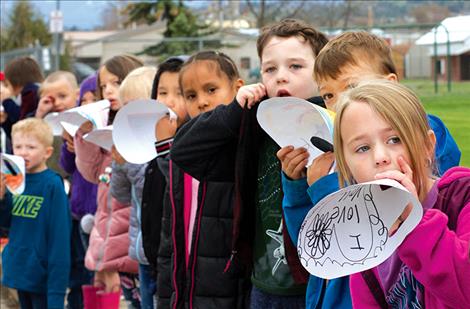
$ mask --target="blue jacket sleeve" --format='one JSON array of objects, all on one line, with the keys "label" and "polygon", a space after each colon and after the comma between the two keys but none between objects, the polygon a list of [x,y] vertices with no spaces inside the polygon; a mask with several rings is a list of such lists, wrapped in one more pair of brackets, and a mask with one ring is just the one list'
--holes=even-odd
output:
[{"label": "blue jacket sleeve", "polygon": [[328,195],[339,190],[339,184],[338,175],[335,171],[335,173],[330,174],[319,179],[308,188],[307,192],[313,205],[317,204],[323,198]]},{"label": "blue jacket sleeve", "polygon": [[11,220],[12,200],[12,196],[10,192],[6,192],[3,199],[0,200],[0,228],[8,230],[10,228]]},{"label": "blue jacket sleeve", "polygon": [[50,195],[50,206],[49,219],[47,223],[48,237],[48,241],[47,245],[49,254],[48,261],[47,296],[48,308],[63,308],[65,294],[69,281],[69,275],[71,263],[71,250],[70,246],[71,228],[71,216],[67,198],[62,181],[57,175],[57,180],[53,184]]},{"label": "blue jacket sleeve", "polygon": [[436,116],[427,114],[428,121],[431,128],[434,132],[436,136],[436,142],[435,153],[436,161],[438,169],[440,175],[443,175],[450,167],[458,166],[460,161],[461,153],[455,141],[451,135],[449,131],[443,122]]},{"label": "blue jacket sleeve", "polygon": [[303,221],[308,212],[313,206],[307,194],[308,185],[305,177],[298,180],[291,180],[287,178],[285,174],[281,171],[282,187],[284,193],[282,205],[283,206],[284,216],[290,238],[295,246],[297,246],[298,234]]}]

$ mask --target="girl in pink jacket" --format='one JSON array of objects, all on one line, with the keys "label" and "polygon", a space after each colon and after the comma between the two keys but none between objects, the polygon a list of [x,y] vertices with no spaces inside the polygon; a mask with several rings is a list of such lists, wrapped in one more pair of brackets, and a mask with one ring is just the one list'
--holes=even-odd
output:
[{"label": "girl in pink jacket", "polygon": [[[138,263],[128,257],[129,240],[128,236],[130,204],[122,204],[112,197],[110,191],[110,178],[112,174],[111,165],[114,158],[113,153],[105,150],[94,144],[85,141],[81,138],[93,128],[89,121],[79,129],[74,139],[74,143],[76,154],[76,166],[85,179],[94,183],[98,183],[97,202],[97,209],[93,228],[90,235],[90,241],[85,260],[85,266],[95,272],[94,285],[107,292],[115,292],[120,290],[120,281],[119,273],[138,273]],[[134,69],[143,65],[141,61],[131,55],[118,55],[107,60],[99,70],[97,81],[99,99],[106,99],[110,101],[110,108],[108,124],[112,123],[117,112],[122,105],[118,95],[119,86],[128,73]]]},{"label": "girl in pink jacket", "polygon": [[[372,81],[367,83],[363,83],[345,93],[337,108],[334,130],[334,146],[341,185],[359,183],[386,178],[396,180],[419,199],[424,211],[423,217],[414,230],[410,232],[395,252],[384,262],[371,270],[351,275],[350,285],[353,307],[360,308],[470,308],[470,252],[469,248],[470,232],[470,170],[462,167],[452,168],[440,179],[433,178],[434,164],[434,149],[436,138],[433,131],[429,127],[424,109],[416,95],[404,86],[389,81]],[[388,235],[392,235],[407,217],[411,209],[407,207],[388,231]]]}]

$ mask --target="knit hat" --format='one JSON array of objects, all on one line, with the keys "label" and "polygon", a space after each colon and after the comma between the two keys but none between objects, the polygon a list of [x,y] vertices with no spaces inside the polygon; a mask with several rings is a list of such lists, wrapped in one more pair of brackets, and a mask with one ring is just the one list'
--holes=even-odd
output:
[{"label": "knit hat", "polygon": [[83,97],[86,92],[91,92],[95,93],[95,92],[97,88],[97,77],[96,73],[89,76],[81,83],[80,88],[79,97],[77,105],[80,105],[80,103]]}]

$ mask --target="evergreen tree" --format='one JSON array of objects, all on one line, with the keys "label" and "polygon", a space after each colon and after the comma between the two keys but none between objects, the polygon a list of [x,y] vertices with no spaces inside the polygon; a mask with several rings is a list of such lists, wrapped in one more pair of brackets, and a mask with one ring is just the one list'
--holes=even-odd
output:
[{"label": "evergreen tree", "polygon": [[24,48],[33,45],[38,42],[42,45],[49,45],[52,40],[51,34],[48,32],[48,28],[42,17],[33,11],[33,8],[28,1],[17,1],[10,15],[5,31],[2,31],[1,45],[2,51],[4,51],[19,48]]},{"label": "evergreen tree", "polygon": [[[197,19],[183,4],[181,0],[176,3],[171,0],[158,0],[154,2],[148,2],[132,3],[126,8],[129,19],[127,23],[135,22],[140,23],[144,21],[148,24],[152,24],[158,21],[166,21],[166,30],[164,33],[164,40],[157,44],[146,48],[139,54],[145,54],[159,57],[162,60],[170,56],[185,54],[189,54],[198,50],[200,46],[197,40],[191,40],[184,39],[189,37],[194,38],[199,38],[213,33],[208,27],[198,24]],[[219,40],[215,39],[210,41],[205,40],[203,44],[205,48],[219,48],[221,45]]]}]

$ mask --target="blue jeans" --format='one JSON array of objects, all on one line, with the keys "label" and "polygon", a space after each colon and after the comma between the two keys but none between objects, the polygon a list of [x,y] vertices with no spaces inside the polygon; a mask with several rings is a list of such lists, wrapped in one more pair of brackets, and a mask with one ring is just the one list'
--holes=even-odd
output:
[{"label": "blue jeans", "polygon": [[17,292],[21,309],[47,309],[47,294],[41,294],[23,291],[18,290]]},{"label": "blue jeans", "polygon": [[269,294],[262,291],[253,286],[252,289],[251,294],[250,309],[263,309],[267,308],[274,309],[305,309],[305,295],[293,296],[284,296]]},{"label": "blue jeans", "polygon": [[139,264],[139,279],[140,283],[141,303],[141,309],[154,309],[154,296],[156,293],[156,283],[151,266],[143,264]]}]

